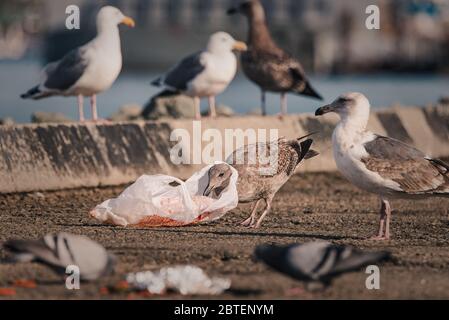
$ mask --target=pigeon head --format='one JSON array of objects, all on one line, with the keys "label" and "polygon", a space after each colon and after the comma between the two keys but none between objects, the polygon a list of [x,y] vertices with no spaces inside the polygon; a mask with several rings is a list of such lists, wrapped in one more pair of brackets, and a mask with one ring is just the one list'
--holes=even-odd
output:
[{"label": "pigeon head", "polygon": [[239,13],[246,16],[251,19],[253,20],[257,20],[264,21],[265,19],[265,12],[263,7],[259,0],[251,0],[247,1],[243,1],[238,5],[234,7],[231,8],[227,11],[228,15],[231,15]]},{"label": "pigeon head", "polygon": [[223,191],[229,186],[231,177],[232,175],[232,171],[229,165],[225,164],[218,164],[213,166],[209,170],[208,174],[209,178],[209,183],[203,194],[205,196],[213,198],[218,199]]},{"label": "pigeon head", "polygon": [[116,26],[120,24],[124,24],[129,27],[134,27],[135,23],[133,19],[124,15],[118,8],[111,6],[103,6],[100,10],[97,16],[97,26],[99,31],[104,30],[112,25]]},{"label": "pigeon head", "polygon": [[217,32],[212,35],[209,40],[207,48],[208,52],[217,53],[229,52],[233,50],[242,51],[246,51],[247,47],[245,43],[240,41],[236,41],[232,36],[225,32]]},{"label": "pigeon head", "polygon": [[367,98],[363,94],[355,92],[350,93],[342,94],[335,100],[330,104],[322,107],[316,110],[315,115],[318,116],[333,112],[338,114],[342,119],[342,120],[346,120],[347,118],[356,119],[367,122],[368,120],[370,109],[370,104]]}]

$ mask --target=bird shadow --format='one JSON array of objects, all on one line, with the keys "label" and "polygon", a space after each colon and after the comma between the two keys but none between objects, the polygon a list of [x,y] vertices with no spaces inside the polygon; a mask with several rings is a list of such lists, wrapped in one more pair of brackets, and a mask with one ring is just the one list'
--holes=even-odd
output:
[{"label": "bird shadow", "polygon": [[328,235],[317,234],[295,233],[276,232],[248,231],[243,231],[239,230],[233,231],[213,231],[197,230],[198,226],[186,226],[174,228],[173,227],[165,228],[136,228],[138,227],[128,228],[110,225],[92,224],[62,223],[64,224],[58,224],[65,227],[76,227],[97,228],[127,231],[132,231],[173,233],[203,234],[208,234],[224,236],[238,236],[261,237],[269,237],[294,238],[309,238],[332,241],[333,240],[363,240],[363,237]]},{"label": "bird shadow", "polygon": [[[359,240],[364,239],[359,237],[348,237],[329,235],[316,234],[294,233],[287,233],[265,232],[236,231],[206,231],[187,229],[183,228],[175,229],[162,229],[158,228],[150,230],[158,232],[180,233],[203,234],[208,234],[226,236],[241,236],[264,237],[264,236],[271,237],[300,238],[312,238],[326,240],[343,240],[348,239]],[[147,231],[150,229],[134,229],[133,230]]]},{"label": "bird shadow", "polygon": [[264,292],[262,290],[254,289],[235,289],[231,288],[227,290],[226,293],[232,294],[232,295],[241,297],[248,296],[253,296],[260,295]]}]

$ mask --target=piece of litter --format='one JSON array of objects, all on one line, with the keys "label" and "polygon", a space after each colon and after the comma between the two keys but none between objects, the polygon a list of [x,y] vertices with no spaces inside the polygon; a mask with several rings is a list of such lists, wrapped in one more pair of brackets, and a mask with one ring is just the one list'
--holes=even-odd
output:
[{"label": "piece of litter", "polygon": [[37,287],[37,285],[35,281],[34,280],[26,279],[18,279],[13,282],[13,286],[16,287],[31,289],[33,289]]},{"label": "piece of litter", "polygon": [[16,294],[16,290],[13,288],[0,288],[0,296],[15,296]]},{"label": "piece of litter", "polygon": [[127,281],[131,287],[137,290],[146,290],[153,294],[163,294],[169,291],[177,292],[183,295],[218,295],[230,288],[231,282],[229,279],[215,277],[211,278],[199,267],[188,265],[181,266],[167,267],[154,272],[150,271],[127,274]]},{"label": "piece of litter", "polygon": [[[108,200],[97,206],[90,212],[91,216],[102,222],[120,226],[131,226],[143,228],[162,227],[176,227],[217,220],[238,205],[238,197],[237,188],[238,172],[227,164],[217,162],[215,165],[209,165],[193,175],[185,182],[174,177],[163,175],[144,175],[139,178],[116,198]],[[217,165],[225,165],[229,167],[232,173],[229,184],[220,194],[218,198],[203,196],[209,185],[209,171]]]}]

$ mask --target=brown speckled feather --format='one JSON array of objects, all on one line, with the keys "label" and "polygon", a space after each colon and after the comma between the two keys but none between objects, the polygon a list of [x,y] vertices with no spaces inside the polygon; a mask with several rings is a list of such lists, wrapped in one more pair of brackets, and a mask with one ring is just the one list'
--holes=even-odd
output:
[{"label": "brown speckled feather", "polygon": [[365,144],[365,148],[369,155],[368,157],[361,159],[368,170],[376,172],[384,178],[392,180],[399,184],[404,193],[415,195],[445,195],[449,196],[449,165],[439,160],[427,158],[425,154],[420,151],[397,140],[387,137],[377,136],[374,140]]},{"label": "brown speckled feather", "polygon": [[[296,167],[306,155],[313,141],[309,139],[301,143],[295,140],[290,141],[280,140],[277,145],[278,151],[278,157],[277,166],[271,166],[257,161],[254,163],[249,163],[249,153],[255,150],[256,154],[255,160],[259,159],[259,152],[262,148],[256,147],[261,145],[250,145],[236,151],[229,157],[228,162],[239,172],[238,188],[239,198],[240,202],[249,202],[274,195],[288,180],[295,171]],[[267,158],[271,149],[276,147],[276,143],[265,143]],[[237,163],[237,159],[243,159],[243,164]]]},{"label": "brown speckled feather", "polygon": [[296,91],[301,92],[306,88],[306,78],[302,66],[298,61],[279,49],[264,49],[255,47],[257,48],[251,48],[247,52],[243,53],[241,58],[243,70],[249,79],[251,80],[261,87],[264,91],[281,92]]}]

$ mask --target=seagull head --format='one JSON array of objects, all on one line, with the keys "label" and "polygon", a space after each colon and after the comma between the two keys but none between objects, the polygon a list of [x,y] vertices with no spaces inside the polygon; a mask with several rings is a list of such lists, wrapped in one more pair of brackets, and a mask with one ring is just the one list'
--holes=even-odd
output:
[{"label": "seagull head", "polygon": [[209,181],[208,185],[203,194],[205,196],[215,198],[219,198],[222,192],[229,186],[232,174],[232,170],[230,169],[229,165],[222,163],[224,164],[217,164],[211,167],[208,173]]},{"label": "seagull head", "polygon": [[238,5],[227,10],[227,14],[229,15],[233,15],[239,13],[246,16],[251,19],[264,21],[265,19],[265,14],[264,9],[262,5],[259,0],[247,0],[245,1],[240,1],[242,2]]},{"label": "seagull head", "polygon": [[225,32],[217,32],[212,35],[209,40],[207,48],[208,51],[214,53],[220,53],[229,52],[233,50],[242,51],[247,51],[247,45],[243,42],[235,40],[232,36]]},{"label": "seagull head", "polygon": [[118,8],[111,6],[106,6],[101,8],[97,16],[97,24],[99,29],[103,28],[106,26],[116,26],[120,24],[124,24],[129,27],[134,27],[135,23],[133,19],[124,15]]},{"label": "seagull head", "polygon": [[367,119],[369,116],[370,108],[370,104],[367,98],[363,94],[355,92],[350,93],[342,94],[330,104],[324,106],[316,110],[315,115],[317,116],[321,116],[325,114],[333,112],[338,114],[342,119],[351,118],[360,118],[362,117]]}]

